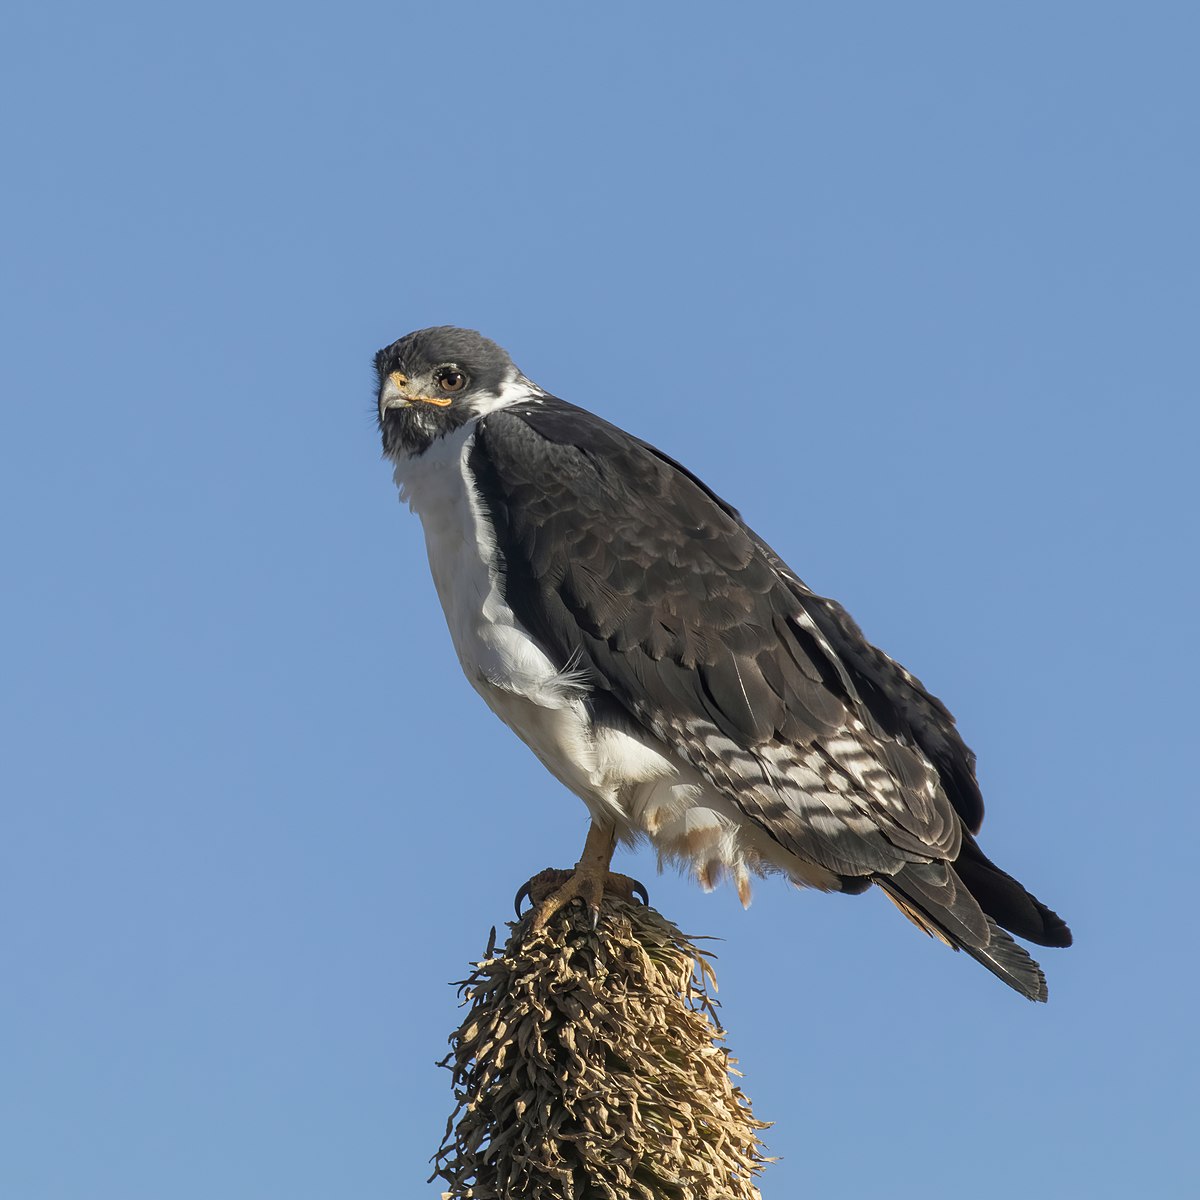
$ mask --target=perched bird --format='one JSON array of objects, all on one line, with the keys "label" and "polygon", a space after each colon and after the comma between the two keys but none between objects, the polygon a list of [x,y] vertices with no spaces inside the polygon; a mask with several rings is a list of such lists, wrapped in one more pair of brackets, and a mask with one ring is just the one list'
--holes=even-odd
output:
[{"label": "perched bird", "polygon": [[914,676],[869,642],[841,606],[812,592],[732,508],[679,462],[602,419],[547,393],[522,374],[502,348],[472,330],[437,326],[409,334],[376,354],[379,428],[402,497],[423,523],[432,574],[462,669],[489,706],[588,807],[592,822],[578,867],[538,906],[537,923],[577,896],[598,911],[616,842],[648,836],[662,859],[683,865],[707,889],[729,877],[747,904],[752,874],[782,873],[799,885],[854,894],[877,884],[920,929],[967,953],[1027,998],[1045,1000],[1046,982],[1038,964],[1004,930],[1046,947],[1071,944],[1067,924],[986,857],[975,840],[984,812],[973,759],[946,708]]}]

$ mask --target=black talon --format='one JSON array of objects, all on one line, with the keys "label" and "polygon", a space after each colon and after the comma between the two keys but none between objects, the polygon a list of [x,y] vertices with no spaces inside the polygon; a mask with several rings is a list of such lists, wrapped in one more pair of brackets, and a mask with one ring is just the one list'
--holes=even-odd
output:
[{"label": "black talon", "polygon": [[518,891],[514,899],[514,908],[517,918],[520,919],[522,915],[521,908],[522,901],[526,899],[532,900],[530,889],[530,881],[527,881]]},{"label": "black talon", "polygon": [[649,903],[648,892],[644,885],[634,879],[631,890],[634,895],[640,898],[643,905],[648,907]]}]

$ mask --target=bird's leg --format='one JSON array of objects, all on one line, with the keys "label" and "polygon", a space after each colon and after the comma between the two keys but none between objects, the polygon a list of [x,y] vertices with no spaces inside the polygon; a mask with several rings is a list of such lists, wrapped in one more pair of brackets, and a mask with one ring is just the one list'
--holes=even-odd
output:
[{"label": "bird's leg", "polygon": [[615,829],[611,826],[603,826],[593,820],[590,824],[582,854],[575,868],[568,872],[552,870],[544,871],[529,881],[518,894],[518,905],[523,895],[528,895],[535,907],[531,929],[535,932],[541,930],[558,911],[575,898],[582,899],[591,915],[593,927],[598,923],[601,900],[605,890],[630,901],[636,893],[647,903],[646,889],[639,883],[623,875],[613,873],[609,870],[615,847]]}]

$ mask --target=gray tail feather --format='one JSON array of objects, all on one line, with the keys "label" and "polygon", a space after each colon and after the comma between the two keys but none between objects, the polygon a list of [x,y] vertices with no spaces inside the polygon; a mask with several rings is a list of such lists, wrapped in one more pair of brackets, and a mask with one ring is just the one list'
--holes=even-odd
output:
[{"label": "gray tail feather", "polygon": [[874,880],[910,920],[930,934],[938,937],[957,950],[963,950],[1004,982],[1031,1000],[1045,1002],[1048,993],[1044,975],[1038,963],[983,911],[949,864],[937,862],[922,864],[908,864],[893,876],[876,876]]}]

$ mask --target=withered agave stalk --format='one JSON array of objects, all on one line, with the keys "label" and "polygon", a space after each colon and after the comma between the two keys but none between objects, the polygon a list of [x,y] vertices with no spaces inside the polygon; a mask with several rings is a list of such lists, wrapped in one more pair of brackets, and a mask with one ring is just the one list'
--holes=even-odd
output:
[{"label": "withered agave stalk", "polygon": [[709,957],[652,908],[606,896],[596,930],[580,905],[567,906],[540,934],[531,933],[528,916],[514,924],[502,952],[494,953],[495,930],[485,956],[458,988],[469,1010],[443,1063],[452,1071],[456,1103],[431,1178],[447,1182],[442,1200],[760,1200],[754,1179],[767,1161],[749,1101],[729,1077],[736,1074],[714,1006],[715,979]]}]

